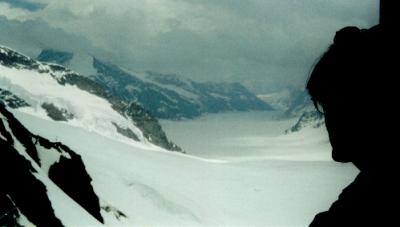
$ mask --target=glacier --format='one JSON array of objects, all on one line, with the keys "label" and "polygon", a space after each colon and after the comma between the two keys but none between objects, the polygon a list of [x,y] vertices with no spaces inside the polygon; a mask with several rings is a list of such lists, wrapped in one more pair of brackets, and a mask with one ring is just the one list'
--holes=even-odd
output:
[{"label": "glacier", "polygon": [[[115,214],[102,211],[106,226],[303,226],[307,226],[317,212],[328,208],[342,188],[353,180],[358,171],[352,165],[334,163],[330,159],[306,160],[307,147],[300,144],[294,144],[295,150],[303,152],[303,159],[298,159],[295,154],[290,158],[288,152],[285,158],[271,157],[231,160],[202,158],[159,150],[150,151],[144,147],[140,148],[81,128],[55,122],[50,122],[25,113],[13,111],[17,118],[25,125],[36,133],[52,138],[56,137],[74,149],[79,151],[93,180],[93,185],[103,204],[107,203],[117,208],[127,216],[116,219]],[[306,133],[299,132],[291,134],[299,141],[304,140],[303,144],[307,144]],[[309,135],[315,129],[310,129]],[[65,207],[64,212],[69,211]]]}]

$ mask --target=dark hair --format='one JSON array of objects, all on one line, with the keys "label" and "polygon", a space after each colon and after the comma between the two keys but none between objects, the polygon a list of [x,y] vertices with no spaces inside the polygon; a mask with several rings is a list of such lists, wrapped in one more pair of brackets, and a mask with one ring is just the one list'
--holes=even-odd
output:
[{"label": "dark hair", "polygon": [[363,46],[364,41],[363,36],[364,30],[361,30],[356,27],[345,27],[337,32],[334,38],[334,42],[319,60],[313,69],[307,82],[306,88],[310,95],[318,111],[318,104],[323,105],[330,100],[346,97],[350,94],[352,89],[356,86],[360,86],[360,81],[365,67],[363,65]]}]

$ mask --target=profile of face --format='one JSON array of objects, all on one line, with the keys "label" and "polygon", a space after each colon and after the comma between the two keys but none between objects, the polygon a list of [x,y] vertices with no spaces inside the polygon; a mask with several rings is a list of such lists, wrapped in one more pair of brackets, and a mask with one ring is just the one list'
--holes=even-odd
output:
[{"label": "profile of face", "polygon": [[378,26],[368,30],[363,30],[353,27],[346,27],[336,33],[334,42],[318,61],[311,74],[306,87],[315,104],[318,104],[325,117],[325,121],[332,149],[332,158],[339,162],[352,162],[361,170],[375,170],[388,168],[388,162],[395,162],[394,151],[397,146],[399,126],[398,111],[394,109],[398,102],[398,83],[396,82],[398,74],[398,59],[390,56],[388,52],[396,53],[393,43],[398,43],[393,34],[385,32],[384,28]]},{"label": "profile of face", "polygon": [[[359,100],[355,101],[347,97],[341,97],[337,94],[334,98],[325,100],[325,102],[320,104],[322,105],[326,128],[328,132],[330,143],[332,147],[332,157],[335,161],[342,162],[353,162],[359,169],[365,164],[363,163],[368,157],[368,146],[373,146],[379,136],[376,132],[378,131],[375,117],[381,116],[379,115],[372,109],[373,105],[369,104],[367,100]],[[356,96],[355,94],[352,98]]]},{"label": "profile of face", "polygon": [[335,161],[342,162],[349,162],[353,161],[353,150],[356,145],[354,134],[356,130],[354,127],[354,122],[352,122],[348,115],[348,109],[344,103],[339,103],[335,100],[321,104],[323,111],[325,122],[326,128],[328,132],[330,143],[332,147],[332,157]]}]

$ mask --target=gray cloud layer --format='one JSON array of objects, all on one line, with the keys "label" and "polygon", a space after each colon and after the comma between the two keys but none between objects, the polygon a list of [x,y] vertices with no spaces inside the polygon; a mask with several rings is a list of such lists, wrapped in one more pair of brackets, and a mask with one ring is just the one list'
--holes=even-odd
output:
[{"label": "gray cloud layer", "polygon": [[49,26],[88,40],[92,45],[110,52],[114,62],[135,70],[150,70],[168,73],[177,73],[196,80],[227,80],[240,81],[259,92],[265,92],[290,85],[299,86],[303,84],[314,61],[327,48],[336,30],[344,26],[351,25],[370,27],[378,22],[378,0],[237,0],[73,0],[31,0],[28,2],[39,3],[45,7],[29,14],[31,20],[39,20]]}]

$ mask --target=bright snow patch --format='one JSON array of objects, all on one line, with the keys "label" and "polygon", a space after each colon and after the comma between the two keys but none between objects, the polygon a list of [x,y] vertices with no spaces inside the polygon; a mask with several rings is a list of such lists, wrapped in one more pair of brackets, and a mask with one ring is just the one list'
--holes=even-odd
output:
[{"label": "bright snow patch", "polygon": [[[75,117],[66,123],[78,127],[101,134],[101,135],[127,143],[136,145],[142,148],[156,147],[145,139],[141,132],[130,119],[125,118],[111,108],[111,104],[106,100],[89,93],[78,88],[67,84],[63,86],[57,83],[58,82],[47,73],[41,73],[30,70],[11,68],[0,65],[0,87],[10,91],[24,100],[32,106],[21,108],[19,110],[44,119],[49,119],[46,112],[42,107],[42,103],[51,103],[58,108],[65,109]],[[113,124],[113,122],[130,130],[139,136],[140,142],[136,142],[118,133],[116,128]]]}]

